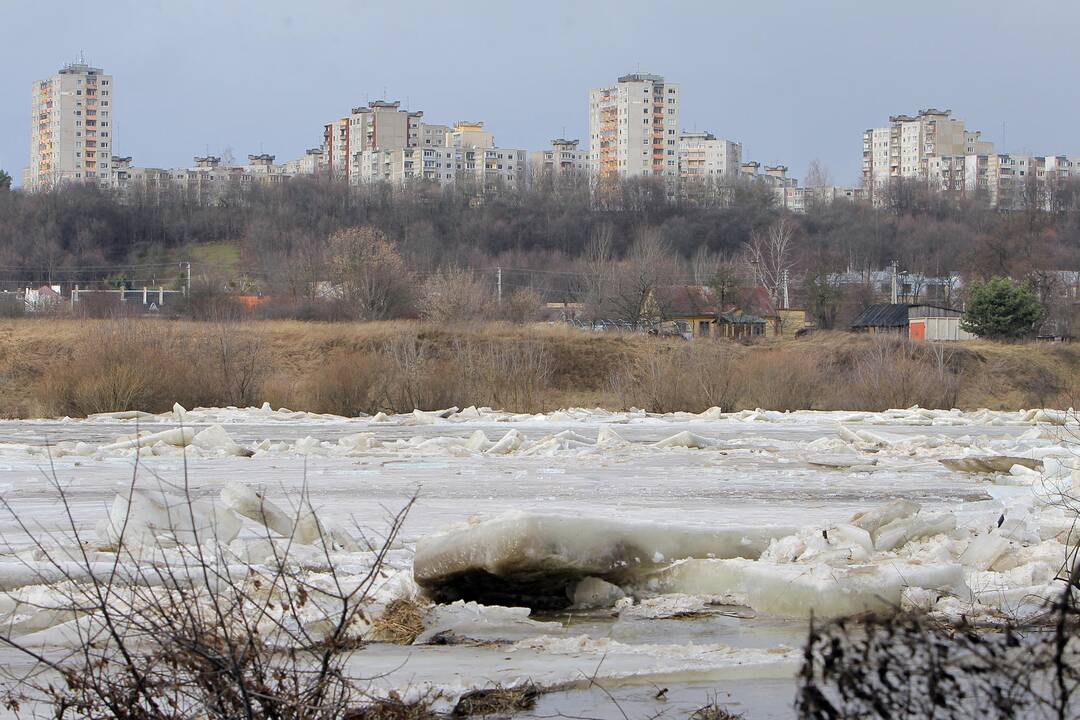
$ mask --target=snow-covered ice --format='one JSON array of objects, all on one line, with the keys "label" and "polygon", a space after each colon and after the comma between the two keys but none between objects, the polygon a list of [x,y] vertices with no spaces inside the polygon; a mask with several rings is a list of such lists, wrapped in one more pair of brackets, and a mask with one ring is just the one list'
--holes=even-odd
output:
[{"label": "snow-covered ice", "polygon": [[[167,549],[209,532],[243,566],[270,560],[290,536],[292,558],[315,579],[332,561],[350,577],[361,577],[372,556],[365,545],[414,494],[419,495],[371,599],[374,612],[394,598],[409,597],[424,605],[424,630],[412,647],[373,644],[357,656],[365,677],[380,676],[373,691],[439,689],[448,697],[495,683],[533,682],[564,686],[535,712],[602,713],[582,677],[611,681],[621,699],[646,711],[651,683],[659,677],[672,688],[669,701],[699,707],[710,690],[728,688],[754,717],[790,717],[792,679],[807,618],[919,607],[949,618],[1034,613],[1055,585],[1073,520],[1063,500],[1080,494],[1075,415],[1057,410],[959,412],[908,408],[879,413],[754,411],[657,414],[574,408],[531,415],[472,408],[350,418],[263,407],[174,409],[166,414],[107,413],[80,420],[0,421],[0,493],[18,516],[0,515],[0,617],[18,632],[47,646],[70,641],[72,617],[50,607],[50,589],[34,571],[45,567],[26,533],[60,536],[69,511],[96,567],[110,568],[119,524],[126,521],[133,541]],[[179,500],[186,470],[193,512]],[[67,492],[65,507],[50,480],[52,473]],[[330,557],[311,546],[326,537]],[[17,667],[21,660],[4,651],[0,658]]]}]

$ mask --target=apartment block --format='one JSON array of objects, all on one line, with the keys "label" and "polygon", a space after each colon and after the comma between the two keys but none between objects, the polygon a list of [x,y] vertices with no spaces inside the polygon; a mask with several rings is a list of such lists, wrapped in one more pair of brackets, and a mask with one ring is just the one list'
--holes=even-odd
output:
[{"label": "apartment block", "polygon": [[[951,116],[951,111],[929,108],[918,112],[915,116],[904,115],[890,116],[888,127],[867,129],[863,134],[863,185],[872,190],[880,189],[892,178],[904,178],[929,180],[933,173],[938,181],[944,181],[946,172],[950,172],[957,159],[973,154],[988,154],[993,152],[992,144],[981,139],[981,132],[967,130],[963,121]],[[931,161],[933,157],[950,159],[948,163],[938,162],[932,173]]]},{"label": "apartment block", "polygon": [[399,101],[380,101],[371,101],[366,107],[353,108],[349,118],[349,130],[350,148],[353,153],[371,150],[390,148],[415,147],[419,144],[419,138],[422,112],[411,112],[401,109]]},{"label": "apartment block", "polygon": [[102,70],[80,61],[66,65],[51,77],[34,83],[32,91],[31,146],[30,162],[23,178],[28,190],[44,190],[66,182],[85,182],[107,187],[111,184],[111,169],[113,114],[113,78]]},{"label": "apartment block", "polygon": [[527,152],[519,149],[496,147],[493,133],[484,129],[482,122],[457,122],[446,137],[448,146],[454,149],[457,180],[482,190],[494,189],[500,186],[524,186],[527,176]]},{"label": "apartment block", "polygon": [[422,143],[421,130],[423,113],[403,110],[399,101],[376,100],[360,107],[353,108],[348,116],[324,125],[322,152],[322,172],[332,177],[347,180],[360,168],[355,162],[356,154],[371,150],[388,149],[417,146]]},{"label": "apartment block", "polygon": [[678,146],[678,174],[681,181],[710,180],[723,183],[736,181],[739,176],[739,170],[742,163],[742,149],[741,144],[719,138],[708,132],[683,132],[679,135]]},{"label": "apartment block", "polygon": [[740,163],[738,175],[739,180],[757,182],[772,188],[792,188],[798,186],[798,179],[788,176],[788,167],[784,165],[766,166],[762,167],[761,163],[754,161]]},{"label": "apartment block", "polygon": [[300,175],[313,175],[318,172],[323,163],[322,157],[323,153],[322,148],[311,148],[306,150],[304,155],[299,158],[287,161],[283,165],[285,174],[293,176]]},{"label": "apartment block", "polygon": [[419,139],[416,146],[425,147],[443,147],[447,145],[447,135],[452,132],[452,127],[445,125],[421,123],[419,127]]},{"label": "apartment block", "polygon": [[773,190],[779,206],[797,213],[803,213],[814,204],[827,205],[837,201],[854,202],[861,200],[864,194],[861,188],[830,186],[800,187],[795,186],[778,186]]},{"label": "apartment block", "polygon": [[570,175],[583,175],[588,172],[589,164],[589,155],[587,151],[579,149],[579,141],[575,139],[556,138],[551,141],[551,148],[531,153],[529,158],[530,172],[533,177],[539,177],[545,175],[556,177]]},{"label": "apartment block", "polygon": [[343,118],[324,125],[320,172],[332,178],[339,179],[347,179],[350,171],[351,160],[350,145],[350,125],[349,118]]},{"label": "apartment block", "polygon": [[678,84],[667,83],[660,75],[634,73],[620,77],[614,86],[589,90],[589,112],[590,134],[589,160],[590,172],[603,179],[656,176],[674,179],[678,177],[678,137],[680,122],[680,93]]},{"label": "apartment block", "polygon": [[436,182],[442,185],[452,184],[456,177],[456,153],[454,148],[442,147],[407,147],[377,150],[366,150],[356,155],[357,172],[353,184],[377,182],[385,182],[401,185],[420,180]]}]

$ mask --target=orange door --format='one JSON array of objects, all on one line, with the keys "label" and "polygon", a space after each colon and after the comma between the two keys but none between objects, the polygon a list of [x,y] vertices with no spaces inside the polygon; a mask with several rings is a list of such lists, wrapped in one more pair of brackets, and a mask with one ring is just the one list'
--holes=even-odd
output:
[{"label": "orange door", "polygon": [[926,320],[920,320],[918,321],[911,321],[909,324],[909,339],[916,341],[921,341],[925,340],[926,332]]}]

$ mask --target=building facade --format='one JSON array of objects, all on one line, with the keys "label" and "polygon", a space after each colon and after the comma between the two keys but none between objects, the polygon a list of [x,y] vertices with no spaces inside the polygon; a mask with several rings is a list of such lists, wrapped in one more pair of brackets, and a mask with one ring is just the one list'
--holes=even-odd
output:
[{"label": "building facade", "polygon": [[556,178],[571,176],[583,176],[587,174],[589,169],[589,156],[587,151],[579,149],[579,141],[575,139],[556,138],[551,141],[551,148],[538,151],[531,153],[529,157],[529,170],[531,177],[538,179],[547,177]]},{"label": "building facade", "polygon": [[740,167],[742,163],[742,149],[741,144],[718,138],[707,132],[683,132],[679,135],[678,148],[678,172],[680,181],[711,180],[722,183],[734,182],[738,179]]},{"label": "building facade", "polygon": [[674,181],[678,176],[678,145],[680,121],[680,93],[678,85],[666,82],[663,76],[637,73],[620,77],[614,86],[590,90],[589,99],[590,144],[589,153],[590,173],[601,179],[615,179],[641,177],[664,177]]},{"label": "building facade", "polygon": [[968,131],[963,121],[951,116],[951,111],[929,108],[918,112],[915,116],[903,115],[891,116],[887,127],[867,129],[863,134],[863,161],[862,174],[864,187],[873,193],[883,188],[894,178],[918,179],[957,186],[954,171],[963,163],[958,159],[974,154],[989,154],[993,152],[993,144],[982,140],[980,131]]},{"label": "building facade", "polygon": [[445,147],[407,147],[364,151],[356,155],[357,171],[352,180],[353,184],[384,182],[402,185],[421,180],[436,182],[442,185],[452,184],[456,177],[455,149]]},{"label": "building facade", "polygon": [[81,61],[65,66],[51,77],[34,83],[32,90],[31,147],[30,164],[24,174],[24,185],[31,190],[43,190],[69,182],[82,182],[107,187],[111,184],[111,167],[113,124],[113,77]]}]

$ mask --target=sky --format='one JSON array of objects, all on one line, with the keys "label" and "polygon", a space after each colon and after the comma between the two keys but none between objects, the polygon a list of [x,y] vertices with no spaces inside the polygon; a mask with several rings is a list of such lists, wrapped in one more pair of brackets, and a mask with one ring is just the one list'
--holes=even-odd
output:
[{"label": "sky", "polygon": [[663,1],[613,0],[468,0],[464,2],[305,0],[0,0],[0,31],[6,58],[0,77],[0,165],[19,181],[29,158],[31,85],[80,56],[114,76],[114,154],[133,156],[137,166],[170,167],[191,165],[193,155],[230,153],[238,161],[264,151],[284,161],[320,144],[322,125],[373,99],[398,99],[433,123],[482,120],[501,146],[538,151],[560,135],[588,141],[588,89],[613,84],[620,74],[653,72],[681,85],[683,130],[705,130],[743,144],[743,159],[787,166],[799,178],[816,158],[837,185],[858,183],[864,129],[887,125],[888,117],[930,107],[949,109],[1003,152],[1080,155],[1080,96],[1074,78],[1080,63],[1080,2],[1017,0],[882,2],[878,0]]}]

